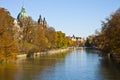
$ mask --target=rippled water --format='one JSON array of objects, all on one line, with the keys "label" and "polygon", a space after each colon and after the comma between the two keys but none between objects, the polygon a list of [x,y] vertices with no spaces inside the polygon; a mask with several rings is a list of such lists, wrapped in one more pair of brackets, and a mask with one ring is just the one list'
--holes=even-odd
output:
[{"label": "rippled water", "polygon": [[38,57],[34,59],[24,59],[18,62],[19,63],[5,64],[0,64],[0,80],[120,80],[120,72],[109,60],[103,59],[102,58],[98,56],[97,51],[93,50],[86,50],[82,49],[80,50],[76,50],[69,52],[55,55],[43,57]]}]

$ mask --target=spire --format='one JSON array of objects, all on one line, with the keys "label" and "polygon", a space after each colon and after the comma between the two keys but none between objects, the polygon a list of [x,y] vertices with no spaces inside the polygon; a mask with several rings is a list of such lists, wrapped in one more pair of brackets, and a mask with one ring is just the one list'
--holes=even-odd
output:
[{"label": "spire", "polygon": [[22,5],[24,6],[24,0],[22,1]]},{"label": "spire", "polygon": [[43,19],[43,27],[46,28],[47,27],[47,23],[45,17]]},{"label": "spire", "polygon": [[44,26],[47,26],[47,23],[45,18],[44,16],[43,22]]},{"label": "spire", "polygon": [[39,24],[43,24],[43,21],[41,16],[40,14],[38,21]]}]

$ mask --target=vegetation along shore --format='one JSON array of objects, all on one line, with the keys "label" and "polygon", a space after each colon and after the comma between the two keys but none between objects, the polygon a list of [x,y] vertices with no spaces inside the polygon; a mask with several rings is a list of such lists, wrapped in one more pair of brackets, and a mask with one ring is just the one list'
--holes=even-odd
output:
[{"label": "vegetation along shore", "polygon": [[119,9],[108,18],[107,17],[105,21],[102,21],[102,26],[101,31],[96,31],[96,35],[92,35],[85,39],[80,37],[76,37],[73,35],[72,37],[68,36],[66,36],[66,34],[61,31],[56,31],[53,27],[49,26],[47,22],[45,16],[43,19],[41,15],[39,16],[38,21],[34,21],[27,13],[24,7],[22,7],[21,12],[18,14],[17,19],[13,18],[7,10],[3,8],[0,8],[0,23],[1,21],[0,28],[0,63],[12,61],[17,59],[17,57],[24,56],[31,57],[31,55],[40,54],[43,52],[52,54],[53,53],[58,52],[56,51],[60,52],[59,50],[69,47],[74,47],[72,46],[79,47],[84,47],[94,48],[102,51],[102,54],[100,55],[106,55],[112,58],[120,64],[120,9]]},{"label": "vegetation along shore", "polygon": [[[48,53],[53,53],[59,51],[59,49],[68,48],[66,47],[74,46],[78,46],[84,42],[84,40],[80,37],[75,37],[73,34],[73,37],[67,36],[66,35],[66,34],[61,31],[56,31],[53,27],[49,26],[45,18],[45,16],[43,19],[41,15],[39,16],[38,21],[34,21],[27,13],[24,7],[22,7],[22,8],[16,19],[11,16],[9,11],[8,11],[4,8],[0,8],[0,43],[0,63],[13,61],[17,59],[17,56],[20,57],[20,55],[23,56],[27,55],[27,57],[29,57],[35,53],[39,53],[48,51]],[[54,48],[54,52],[53,50]]]}]

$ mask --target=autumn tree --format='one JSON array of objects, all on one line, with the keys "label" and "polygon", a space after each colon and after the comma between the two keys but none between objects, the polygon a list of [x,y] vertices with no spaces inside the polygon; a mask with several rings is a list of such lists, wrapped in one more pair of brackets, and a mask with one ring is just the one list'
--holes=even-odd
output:
[{"label": "autumn tree", "polygon": [[119,46],[120,42],[120,33],[119,35],[120,31],[120,9],[118,9],[108,20],[107,18],[107,23],[104,24],[103,29],[104,30],[102,30],[105,36],[104,38],[106,38],[107,47],[111,50],[110,51],[112,50],[112,52],[119,53],[120,53],[120,44]]},{"label": "autumn tree", "polygon": [[34,38],[34,35],[35,31],[34,30],[35,24],[31,17],[24,17],[19,19],[19,24],[21,28],[21,30],[20,34],[21,32],[20,37],[22,36],[22,37],[19,44],[21,52],[26,53],[30,52],[28,51],[30,50],[35,47],[34,46],[32,43]]},{"label": "autumn tree", "polygon": [[14,19],[10,16],[10,14],[6,9],[2,8],[0,8],[0,62],[6,62],[11,60],[15,60],[16,58],[16,53],[18,52],[18,48],[15,38],[14,40],[14,36],[13,25],[14,27],[13,23]]},{"label": "autumn tree", "polygon": [[54,48],[55,46],[56,39],[55,35],[56,37],[55,29],[52,27],[48,27],[46,30],[45,35],[48,40],[48,47],[50,48]]},{"label": "autumn tree", "polygon": [[43,29],[42,30],[42,26],[41,28],[38,24],[35,28],[35,34],[34,32],[35,36],[35,39],[34,37],[33,42],[36,47],[37,51],[40,51],[38,52],[43,51],[48,47],[48,40],[45,36],[45,33]]},{"label": "autumn tree", "polygon": [[67,45],[70,47],[75,46],[74,44],[76,43],[73,41],[72,41],[71,37],[66,37],[67,41]]},{"label": "autumn tree", "polygon": [[106,21],[102,21],[102,28],[101,32],[97,37],[98,42],[99,40],[99,45],[103,52],[108,53],[112,53],[110,52],[115,53],[120,53],[120,33],[119,35],[120,31],[120,9],[117,10],[117,11],[108,18],[107,17]]}]

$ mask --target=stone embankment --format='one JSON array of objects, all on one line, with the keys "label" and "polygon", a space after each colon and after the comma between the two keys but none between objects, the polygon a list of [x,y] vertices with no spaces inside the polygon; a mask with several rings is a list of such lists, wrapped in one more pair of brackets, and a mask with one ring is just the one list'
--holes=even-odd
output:
[{"label": "stone embankment", "polygon": [[[61,53],[68,51],[69,51],[69,48],[65,48],[63,49],[55,49],[49,50],[45,52],[41,52],[33,53],[32,54],[30,57],[40,56],[47,55],[51,55]],[[21,54],[16,56],[18,57],[16,58],[26,58],[27,56],[27,54]]]}]

